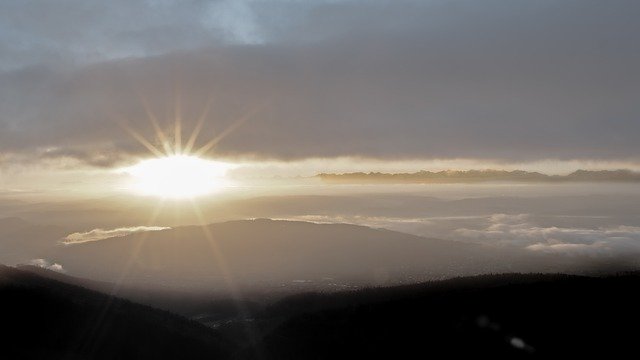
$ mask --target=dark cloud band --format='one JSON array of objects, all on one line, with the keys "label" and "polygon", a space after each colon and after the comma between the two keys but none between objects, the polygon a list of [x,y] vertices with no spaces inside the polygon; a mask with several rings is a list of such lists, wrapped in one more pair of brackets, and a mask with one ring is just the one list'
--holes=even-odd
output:
[{"label": "dark cloud band", "polygon": [[[215,137],[250,112],[255,114],[211,149],[218,155],[291,159],[313,157],[358,156],[389,158],[465,158],[519,160],[560,159],[636,159],[640,149],[637,139],[640,129],[637,95],[640,91],[640,72],[636,70],[640,54],[638,15],[640,8],[637,2],[548,1],[430,2],[314,2],[313,4],[270,7],[260,1],[248,6],[247,26],[262,40],[249,45],[211,40],[224,38],[211,33],[215,24],[197,21],[198,30],[184,25],[197,8],[187,5],[169,26],[198,38],[185,48],[177,38],[149,49],[134,44],[135,58],[102,59],[99,63],[54,68],[44,56],[38,65],[0,74],[0,152],[25,152],[52,147],[60,154],[79,154],[80,160],[104,148],[115,159],[147,151],[122,129],[123,121],[153,141],[154,133],[143,107],[145,101],[167,129],[172,128],[178,99],[185,134],[194,127],[206,103],[213,98],[213,106],[202,127],[200,144]],[[107,40],[149,44],[160,36],[152,23],[137,31],[113,34]],[[60,39],[43,39],[46,44],[60,44]],[[288,14],[295,20],[280,22]],[[80,18],[87,14],[69,13]]]}]

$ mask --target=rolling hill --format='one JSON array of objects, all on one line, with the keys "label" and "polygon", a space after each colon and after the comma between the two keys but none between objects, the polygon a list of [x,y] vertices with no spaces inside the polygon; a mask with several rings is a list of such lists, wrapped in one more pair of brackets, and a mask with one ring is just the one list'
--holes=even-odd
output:
[{"label": "rolling hill", "polygon": [[0,312],[2,335],[0,342],[0,359],[147,359],[213,359],[228,355],[229,344],[217,333],[199,324],[169,313],[96,292],[13,268],[0,266]]},{"label": "rolling hill", "polygon": [[[400,287],[369,289],[354,292],[299,295],[281,301],[261,314],[263,324],[275,324],[258,345],[262,359],[320,359],[353,358],[383,359],[396,358],[508,358],[512,359],[547,358],[623,358],[636,351],[636,325],[640,319],[637,305],[640,300],[640,276],[633,274],[597,278],[565,275],[507,274],[464,278]],[[246,358],[252,358],[252,351],[247,351]]]},{"label": "rolling hill", "polygon": [[481,246],[415,236],[392,231],[345,224],[324,224],[259,219],[218,223],[202,227],[196,226],[182,227],[90,242],[61,246],[51,260],[61,264],[70,273],[93,279],[136,284],[153,284],[164,287],[225,287],[231,283],[235,286],[270,287],[274,285],[307,287],[330,285],[339,289],[355,284],[382,284],[422,280],[421,276],[453,276],[467,273],[484,272],[492,266],[507,268],[498,260],[502,254],[488,251]]},{"label": "rolling hill", "polygon": [[378,359],[420,357],[443,358],[448,357],[537,358],[590,356],[616,358],[635,351],[636,325],[640,319],[637,304],[640,300],[640,276],[636,273],[597,277],[551,274],[512,274],[476,276],[393,287],[366,288],[354,291],[311,293],[293,295],[250,312],[250,317],[238,317],[219,325],[213,330],[174,315],[62,282],[84,281],[40,270],[45,275],[59,277],[60,281],[15,268],[0,267],[0,315],[3,319],[0,355],[4,358],[35,359],[113,359],[311,359],[361,358]]}]

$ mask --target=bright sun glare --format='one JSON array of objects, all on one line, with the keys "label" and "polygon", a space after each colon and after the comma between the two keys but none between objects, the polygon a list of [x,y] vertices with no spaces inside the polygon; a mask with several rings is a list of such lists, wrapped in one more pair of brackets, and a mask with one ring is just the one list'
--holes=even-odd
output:
[{"label": "bright sun glare", "polygon": [[204,144],[196,148],[196,141],[203,127],[211,105],[211,98],[207,103],[193,130],[186,143],[182,143],[182,124],[178,97],[176,101],[176,113],[172,139],[161,127],[158,120],[146,103],[142,102],[148,118],[155,132],[155,141],[148,139],[125,123],[122,124],[125,130],[156,157],[120,170],[132,177],[133,183],[130,187],[134,192],[144,195],[151,195],[166,198],[190,198],[215,192],[223,189],[230,182],[226,175],[227,171],[234,167],[233,164],[205,159],[200,156],[205,156],[216,147],[219,142],[241,125],[255,113],[258,108],[255,107],[239,118],[234,121],[225,129]]},{"label": "bright sun glare", "polygon": [[189,198],[214,192],[224,186],[227,182],[225,175],[232,165],[227,163],[203,159],[195,156],[181,155],[168,156],[146,160],[127,168],[123,171],[132,176],[134,182],[133,189],[136,193],[171,198]]}]

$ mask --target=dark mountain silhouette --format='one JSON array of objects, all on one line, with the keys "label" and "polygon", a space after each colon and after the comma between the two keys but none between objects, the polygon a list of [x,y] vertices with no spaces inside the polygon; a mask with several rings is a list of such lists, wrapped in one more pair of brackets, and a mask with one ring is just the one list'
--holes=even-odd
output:
[{"label": "dark mountain silhouette", "polygon": [[[636,352],[637,325],[640,320],[640,277],[636,274],[598,278],[558,275],[513,275],[490,275],[393,288],[371,289],[346,293],[300,295],[283,300],[261,314],[263,327],[276,326],[266,333],[259,347],[262,358],[274,359],[397,358],[587,358],[618,358]],[[251,358],[253,351],[247,351],[246,356]]]},{"label": "dark mountain silhouette", "polygon": [[202,287],[223,289],[231,283],[235,286],[258,288],[262,286],[274,289],[273,285],[298,286],[302,284],[332,284],[337,289],[353,284],[386,284],[402,282],[415,282],[436,277],[512,270],[516,260],[521,269],[527,269],[527,262],[513,253],[508,254],[481,246],[451,241],[425,238],[392,231],[345,224],[324,224],[260,219],[220,223],[204,226],[190,226],[64,246],[50,259],[61,264],[72,274],[81,274],[85,277],[110,281],[122,280],[134,284],[155,283],[163,286]]},{"label": "dark mountain silhouette", "polygon": [[0,313],[2,333],[0,340],[0,358],[7,359],[196,359],[212,359],[221,357],[230,349],[229,344],[217,334],[204,326],[169,313],[133,303],[79,287],[39,276],[32,273],[0,265]]},{"label": "dark mountain silhouette", "polygon": [[240,309],[252,312],[262,307],[262,298],[250,299],[245,301],[233,300],[227,297],[221,297],[212,292],[204,291],[182,291],[170,289],[159,289],[130,286],[119,286],[113,283],[92,280],[68,275],[36,266],[23,265],[15,267],[22,271],[31,273],[37,276],[111,295],[156,308],[172,312],[189,318],[193,318],[206,323],[217,323],[230,320],[242,316]]},{"label": "dark mountain silhouette", "polygon": [[[3,321],[1,358],[36,359],[148,359],[312,359],[363,358],[377,359],[426,357],[430,358],[473,357],[506,358],[595,357],[617,358],[635,351],[636,325],[640,319],[640,276],[635,273],[604,277],[528,274],[487,275],[401,286],[332,293],[310,293],[291,296],[218,325],[216,332],[171,314],[13,268],[0,267],[0,310]],[[42,270],[35,270],[67,281],[84,281]]]}]

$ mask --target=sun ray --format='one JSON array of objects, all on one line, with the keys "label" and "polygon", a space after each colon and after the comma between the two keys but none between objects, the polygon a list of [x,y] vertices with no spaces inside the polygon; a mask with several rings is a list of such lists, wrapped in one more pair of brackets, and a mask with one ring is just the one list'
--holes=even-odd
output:
[{"label": "sun ray", "polygon": [[226,177],[228,170],[233,169],[235,165],[221,161],[215,161],[206,155],[222,140],[253,117],[262,107],[266,102],[253,106],[223,131],[198,149],[194,151],[194,146],[203,128],[213,102],[213,96],[210,96],[186,142],[182,141],[182,106],[181,99],[178,95],[174,104],[174,138],[172,143],[168,143],[166,134],[160,127],[157,118],[151,110],[144,97],[139,96],[149,120],[153,126],[157,137],[162,143],[166,152],[161,151],[159,145],[155,145],[131,127],[125,124],[123,128],[142,145],[150,151],[154,158],[140,160],[137,164],[119,169],[123,173],[130,174],[130,182],[128,188],[132,191],[141,195],[159,196],[165,198],[184,199],[211,194],[227,187],[233,182]]},{"label": "sun ray", "polygon": [[[110,294],[113,296],[117,295],[117,293],[122,285],[126,277],[129,273],[135,259],[138,255],[142,247],[146,241],[150,232],[142,232],[140,235],[140,239],[137,243],[124,266],[118,279],[115,283]],[[164,206],[164,201],[162,198],[156,205],[148,221],[146,226],[152,226],[159,215]]]},{"label": "sun ray", "polygon": [[190,154],[201,131],[209,112],[214,99],[213,97],[210,97],[197,121],[196,125],[193,130],[190,137],[187,142],[184,149],[184,154]]},{"label": "sun ray", "polygon": [[[257,113],[261,106],[256,106],[234,122],[221,133],[212,139],[193,153],[194,146],[208,116],[213,102],[213,95],[209,98],[194,127],[187,141],[182,145],[182,107],[181,100],[178,95],[175,100],[174,119],[174,136],[173,147],[147,102],[142,98],[143,105],[147,116],[152,125],[157,137],[167,153],[164,153],[131,127],[127,125],[123,126],[133,137],[150,151],[158,159],[149,159],[124,170],[136,177],[136,168],[141,171],[144,178],[160,179],[165,182],[171,180],[173,174],[178,174],[191,181],[178,181],[167,188],[162,188],[161,196],[182,195],[185,190],[192,191],[198,186],[193,186],[193,179],[210,182],[210,174],[216,175],[213,180],[223,178],[227,168],[233,167],[233,165],[200,158],[197,156],[205,154],[213,148],[223,139],[245,123],[249,119]],[[211,230],[206,224],[203,212],[191,196],[176,196],[176,197],[189,199],[204,236],[211,250],[213,257],[238,313],[243,318],[248,318],[250,314],[244,302],[240,289],[227,263],[219,244]],[[112,298],[118,295],[120,289],[126,281],[147,239],[147,233],[143,233],[132,247],[131,252],[123,265],[110,293]],[[102,330],[104,318],[113,300],[109,299],[102,313],[88,335],[93,335],[88,338],[89,342]],[[250,322],[243,322],[243,326],[248,338],[254,345],[258,344],[257,330]],[[162,209],[163,201],[161,200],[154,209],[148,224],[152,226]],[[196,169],[187,170],[191,163]],[[148,185],[143,187],[147,190],[154,187]],[[256,345],[256,351],[261,352]]]},{"label": "sun ray", "polygon": [[174,132],[175,136],[174,143],[174,152],[177,156],[182,154],[182,145],[181,134],[182,126],[181,119],[176,117],[175,122],[175,128]]},{"label": "sun ray", "polygon": [[178,155],[182,154],[182,108],[181,93],[179,89],[177,89],[176,92],[174,109],[175,113],[174,118],[174,154]]},{"label": "sun ray", "polygon": [[219,247],[217,242],[214,238],[210,230],[206,225],[203,213],[195,201],[191,200],[190,202],[192,205],[193,210],[199,222],[204,235],[208,242],[211,247],[214,257],[226,283],[229,289],[232,294],[238,294],[238,290],[226,263],[226,261]]},{"label": "sun ray", "polygon": [[147,139],[125,123],[121,123],[121,126],[135,139],[152,153],[156,156],[160,157],[167,156],[155,146],[148,141]]},{"label": "sun ray", "polygon": [[[243,297],[239,288],[234,281],[233,276],[228,267],[226,261],[218,244],[206,223],[204,216],[200,208],[196,202],[191,201],[194,213],[198,219],[199,223],[204,235],[212,250],[215,259],[222,274],[227,287],[237,311],[241,318],[245,319],[249,317],[250,313],[248,309],[244,304]],[[251,323],[243,321],[244,329],[247,336],[254,346],[258,344],[257,340],[258,338],[257,331]],[[262,358],[260,349],[255,346],[255,351],[259,351],[258,358]]]},{"label": "sun ray", "polygon": [[230,125],[224,131],[201,147],[193,154],[196,156],[201,156],[209,152],[213,148],[222,140],[241,126],[249,119],[255,115],[262,106],[256,106]]},{"label": "sun ray", "polygon": [[154,129],[157,138],[162,145],[165,151],[165,156],[169,156],[173,154],[173,151],[171,147],[168,139],[164,132],[161,128],[159,122],[157,118],[151,109],[148,103],[144,97],[140,96],[140,99],[148,119],[152,125]]},{"label": "sun ray", "polygon": [[[138,255],[142,247],[148,236],[148,233],[142,233],[140,240],[135,246],[127,261],[122,269],[117,281],[113,285],[111,289],[107,294],[108,296],[104,305],[93,324],[92,328],[88,331],[84,333],[84,340],[80,340],[81,343],[88,344],[88,346],[92,348],[96,344],[92,344],[92,340],[99,338],[98,334],[102,331],[104,331],[104,323],[108,313],[121,288],[125,278],[129,273],[135,259]],[[163,199],[154,208],[154,209],[147,224],[150,225],[154,223],[158,216],[163,206]]]}]

